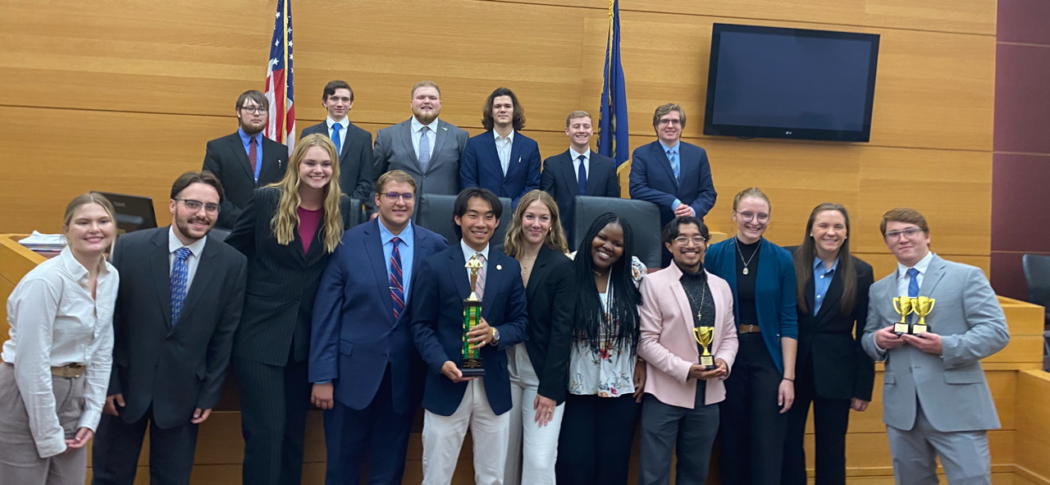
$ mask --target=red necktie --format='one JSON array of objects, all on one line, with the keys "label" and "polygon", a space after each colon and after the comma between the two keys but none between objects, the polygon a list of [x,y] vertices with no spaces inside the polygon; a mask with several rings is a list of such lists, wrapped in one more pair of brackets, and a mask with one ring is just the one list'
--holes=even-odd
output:
[{"label": "red necktie", "polygon": [[249,151],[248,155],[251,167],[253,178],[255,177],[257,164],[257,145],[255,137],[251,137],[249,145]]}]

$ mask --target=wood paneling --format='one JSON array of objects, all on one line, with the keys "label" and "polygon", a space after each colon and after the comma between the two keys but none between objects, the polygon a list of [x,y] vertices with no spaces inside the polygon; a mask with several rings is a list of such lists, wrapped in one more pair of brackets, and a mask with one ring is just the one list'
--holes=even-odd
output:
[{"label": "wood paneling", "polygon": [[1018,401],[1016,457],[1017,465],[1023,468],[1022,473],[1028,481],[1041,485],[1050,484],[1050,443],[1050,414],[1046,413],[1050,406],[1050,374],[1041,370],[1020,372],[1018,376]]}]

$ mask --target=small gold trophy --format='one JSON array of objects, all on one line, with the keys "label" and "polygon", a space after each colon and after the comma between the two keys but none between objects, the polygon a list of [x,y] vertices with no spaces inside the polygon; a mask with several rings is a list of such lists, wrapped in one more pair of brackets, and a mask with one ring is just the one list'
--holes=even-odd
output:
[{"label": "small gold trophy", "polygon": [[704,367],[707,370],[712,370],[716,368],[713,357],[709,352],[709,348],[713,341],[713,336],[714,328],[709,326],[702,326],[698,327],[694,327],[693,331],[694,337],[698,344],[703,348],[703,352],[700,358],[700,365]]},{"label": "small gold trophy", "polygon": [[462,350],[462,361],[460,367],[461,372],[464,377],[479,377],[485,374],[479,350],[474,343],[468,342],[468,332],[477,326],[481,320],[482,302],[476,292],[478,273],[482,268],[482,263],[475,253],[465,266],[470,272],[470,295],[464,300]]},{"label": "small gold trophy", "polygon": [[901,321],[894,323],[894,333],[898,335],[908,334],[911,333],[909,324],[907,322],[907,316],[916,310],[913,306],[914,300],[907,297],[895,297],[893,300],[893,304],[895,311],[901,315]]},{"label": "small gold trophy", "polygon": [[912,326],[912,334],[918,334],[929,331],[925,321],[925,317],[931,313],[935,303],[935,299],[923,296],[920,296],[916,298],[911,298],[911,303],[913,310],[920,317],[919,322]]}]

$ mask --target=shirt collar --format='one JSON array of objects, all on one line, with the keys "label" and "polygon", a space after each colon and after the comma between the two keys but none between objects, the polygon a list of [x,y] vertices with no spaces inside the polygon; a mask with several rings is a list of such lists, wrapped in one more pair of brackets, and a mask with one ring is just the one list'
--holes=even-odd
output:
[{"label": "shirt collar", "polygon": [[[921,275],[925,275],[933,256],[932,250],[926,256],[913,266]],[[907,273],[909,267],[903,265],[902,263],[898,262],[898,277],[903,278]]]},{"label": "shirt collar", "polygon": [[[82,282],[86,282],[90,274],[88,270],[76,259],[68,245],[61,250],[57,258],[64,271],[75,281]],[[109,274],[112,267],[109,263],[103,260],[102,264],[100,265],[98,277],[100,281]]]},{"label": "shirt collar", "polygon": [[665,153],[666,154],[672,151],[676,151],[675,152],[680,154],[680,140],[679,140],[675,142],[675,144],[670,147],[665,146],[662,141],[659,142]]},{"label": "shirt collar", "polygon": [[436,130],[438,126],[438,118],[436,118],[430,123],[426,125],[422,124],[414,115],[411,119],[411,127],[413,133],[418,133],[423,126],[427,126],[430,132],[436,133]]},{"label": "shirt collar", "polygon": [[[407,247],[409,247],[414,240],[414,234],[413,225],[410,221],[407,226],[402,230],[400,234],[395,237],[401,238],[401,244]],[[380,230],[381,241],[384,246],[391,242],[392,238],[396,236],[385,226],[381,220],[377,220]]]},{"label": "shirt collar", "polygon": [[335,121],[330,117],[326,117],[326,123],[330,131],[333,124],[337,124],[337,123],[341,125],[343,131],[345,132],[349,125],[349,121],[348,117],[344,117],[342,121]]},{"label": "shirt collar", "polygon": [[[516,131],[512,129],[511,131],[505,138],[508,142],[513,143],[514,136]],[[501,140],[502,137],[494,130],[493,131],[494,137],[497,142]],[[486,257],[487,259],[487,254]]]},{"label": "shirt collar", "polygon": [[571,154],[571,157],[574,162],[578,161],[579,156],[583,155],[588,162],[591,155],[591,151],[588,146],[586,151],[582,153],[578,152],[572,147],[570,146],[569,150]]},{"label": "shirt collar", "polygon": [[207,236],[203,237],[189,245],[184,245],[174,233],[174,226],[169,226],[168,248],[170,254],[183,247],[187,247],[191,252],[193,256],[200,257],[206,242]]},{"label": "shirt collar", "polygon": [[242,128],[238,128],[238,133],[244,145],[248,145],[251,138],[256,138],[257,145],[261,146],[262,139],[261,141],[262,132],[250,136],[244,132]]},{"label": "shirt collar", "polygon": [[836,270],[839,263],[839,258],[836,258],[835,262],[830,270],[823,270],[824,263],[822,259],[814,257],[814,272],[820,272],[826,274],[832,272]]},{"label": "shirt collar", "polygon": [[489,250],[492,244],[487,244],[485,248],[481,251],[476,251],[468,246],[461,238],[461,248],[463,252],[465,261],[469,261],[470,259],[475,253],[480,252],[484,257],[487,262],[490,258],[489,257]]}]

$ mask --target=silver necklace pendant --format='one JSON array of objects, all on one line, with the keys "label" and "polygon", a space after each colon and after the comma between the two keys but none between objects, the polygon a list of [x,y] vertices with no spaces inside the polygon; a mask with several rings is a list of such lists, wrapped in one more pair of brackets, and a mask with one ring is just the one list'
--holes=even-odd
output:
[{"label": "silver necklace pendant", "polygon": [[747,267],[745,267],[742,272],[744,276],[749,274],[749,271]]}]

